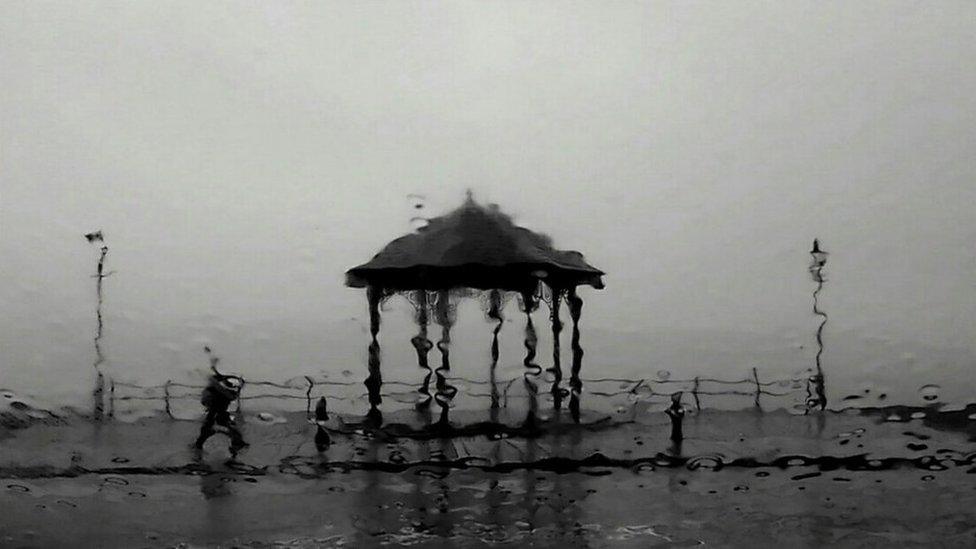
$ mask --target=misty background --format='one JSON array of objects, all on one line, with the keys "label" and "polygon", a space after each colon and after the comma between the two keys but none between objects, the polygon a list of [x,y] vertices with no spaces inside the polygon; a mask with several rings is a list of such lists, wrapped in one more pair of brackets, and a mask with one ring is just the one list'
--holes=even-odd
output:
[{"label": "misty background", "polygon": [[[583,290],[584,376],[712,375],[741,379],[755,365],[764,378],[789,377],[812,366],[815,351],[808,250],[816,236],[830,253],[821,307],[829,314],[824,365],[832,400],[868,388],[889,391],[889,403],[920,404],[919,385],[940,383],[945,401],[961,405],[976,389],[976,276],[976,161],[976,39],[972,32],[976,4],[965,2],[856,2],[383,3],[3,2],[0,14],[0,386],[60,403],[87,403],[93,376],[96,248],[81,235],[101,228],[109,248],[104,300],[106,372],[115,379],[149,382],[203,375],[203,344],[211,344],[229,369],[257,378],[279,380],[311,372],[365,379],[365,292],[343,287],[343,271],[367,260],[388,241],[411,230],[412,192],[425,195],[423,215],[442,214],[460,205],[468,188],[481,203],[496,202],[522,226],[551,235],[557,247],[578,250],[607,274],[605,291]],[[396,298],[388,304],[381,333],[386,379],[422,380],[412,349],[409,306]],[[477,301],[460,307],[453,371],[486,379],[490,330]],[[502,336],[504,373],[521,374],[521,320],[512,307]]]}]

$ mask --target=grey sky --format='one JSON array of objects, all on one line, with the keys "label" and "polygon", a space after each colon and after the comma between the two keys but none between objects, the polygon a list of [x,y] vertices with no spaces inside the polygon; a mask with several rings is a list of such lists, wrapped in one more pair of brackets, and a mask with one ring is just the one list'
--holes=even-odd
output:
[{"label": "grey sky", "polygon": [[[362,293],[342,288],[342,271],[369,258],[383,243],[409,230],[407,192],[424,193],[429,214],[455,207],[469,186],[480,200],[496,202],[525,226],[550,233],[560,247],[578,249],[608,273],[606,291],[588,296],[584,318],[591,327],[642,332],[672,326],[807,336],[811,327],[807,249],[816,235],[832,253],[825,299],[834,329],[872,338],[974,349],[976,203],[976,37],[976,4],[969,2],[865,2],[417,3],[5,2],[0,6],[0,299],[0,367],[20,382],[88,362],[95,252],[80,235],[101,227],[111,248],[108,315],[117,344],[114,363],[163,360],[120,351],[124,340],[152,340],[162,325],[196,326],[202,334],[224,324],[246,339],[250,328],[294,321],[329,331],[332,322],[364,314]],[[329,356],[324,346],[307,356]]]}]

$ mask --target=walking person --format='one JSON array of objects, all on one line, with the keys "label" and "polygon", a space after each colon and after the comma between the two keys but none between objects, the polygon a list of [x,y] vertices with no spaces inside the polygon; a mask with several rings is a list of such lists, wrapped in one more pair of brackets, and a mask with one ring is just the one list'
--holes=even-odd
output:
[{"label": "walking person", "polygon": [[239,376],[221,374],[216,368],[217,358],[211,357],[211,364],[212,374],[207,386],[202,393],[201,402],[207,412],[198,437],[195,442],[194,447],[198,450],[202,450],[206,440],[218,432],[216,427],[220,427],[231,439],[230,449],[232,456],[236,456],[239,451],[248,445],[243,438],[228,410],[231,404],[238,399],[245,381]]}]

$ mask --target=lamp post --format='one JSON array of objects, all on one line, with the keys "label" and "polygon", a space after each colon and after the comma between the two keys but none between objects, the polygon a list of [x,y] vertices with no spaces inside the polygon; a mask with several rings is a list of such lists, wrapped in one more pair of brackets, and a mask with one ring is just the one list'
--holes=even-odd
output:
[{"label": "lamp post", "polygon": [[824,349],[822,335],[829,316],[819,308],[819,294],[822,290],[825,282],[823,271],[827,262],[828,253],[820,248],[819,240],[815,239],[810,253],[812,260],[809,269],[813,280],[817,285],[813,293],[813,313],[821,319],[816,331],[816,338],[818,349],[816,356],[816,371],[811,380],[814,386],[815,394],[808,399],[808,405],[818,406],[822,410],[826,409],[827,401],[825,387],[824,373],[822,367],[822,356]]},{"label": "lamp post", "polygon": [[101,340],[103,336],[103,318],[102,314],[103,294],[102,288],[104,279],[111,275],[115,271],[104,272],[105,261],[109,249],[104,243],[104,238],[101,230],[83,235],[90,244],[101,243],[99,260],[97,266],[97,273],[91,276],[96,279],[96,331],[93,341],[95,353],[95,360],[93,364],[96,374],[96,384],[93,392],[94,406],[94,412],[93,416],[96,421],[101,421],[104,416],[104,389],[105,383],[102,368],[105,358],[101,346]]}]

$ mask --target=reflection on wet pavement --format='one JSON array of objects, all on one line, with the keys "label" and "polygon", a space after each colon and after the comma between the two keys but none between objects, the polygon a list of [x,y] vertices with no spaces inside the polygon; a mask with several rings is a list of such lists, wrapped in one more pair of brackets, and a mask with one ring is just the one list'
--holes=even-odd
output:
[{"label": "reflection on wet pavement", "polygon": [[[242,429],[253,445],[233,461],[223,439],[210,441],[200,456],[176,441],[193,440],[198,423],[158,418],[103,424],[67,420],[5,431],[0,469],[0,500],[7,519],[0,528],[3,545],[42,547],[85,540],[88,545],[110,547],[233,544],[244,547],[415,546],[543,546],[636,547],[746,544],[768,539],[771,546],[821,545],[880,546],[921,544],[938,540],[945,546],[969,546],[976,538],[972,511],[976,490],[969,477],[976,470],[971,409],[947,413],[895,408],[872,412],[798,415],[754,412],[688,413],[680,446],[669,440],[669,420],[661,413],[634,421],[582,425],[550,423],[535,431],[504,429],[447,437],[391,420],[385,429],[373,429],[338,417],[330,426],[332,445],[321,453],[314,442],[321,425],[298,414],[260,422],[261,411],[245,419]],[[62,527],[40,530],[38,517]]]},{"label": "reflection on wet pavement", "polygon": [[[457,471],[446,473],[420,466],[397,474],[374,471],[335,471],[314,481],[285,476],[251,476],[216,472],[206,475],[133,475],[125,479],[109,475],[91,475],[76,479],[37,479],[6,483],[1,497],[9,516],[0,530],[5,544],[37,548],[80,538],[102,547],[173,546],[186,541],[196,546],[311,547],[415,546],[419,547],[546,546],[625,547],[754,546],[892,546],[939,542],[944,546],[968,546],[976,537],[976,526],[971,519],[976,490],[961,469],[938,473],[814,471],[804,474],[777,468],[711,470],[707,468],[615,470],[599,476],[531,471],[509,474]],[[48,530],[31,529],[39,513],[64,527]]]}]

